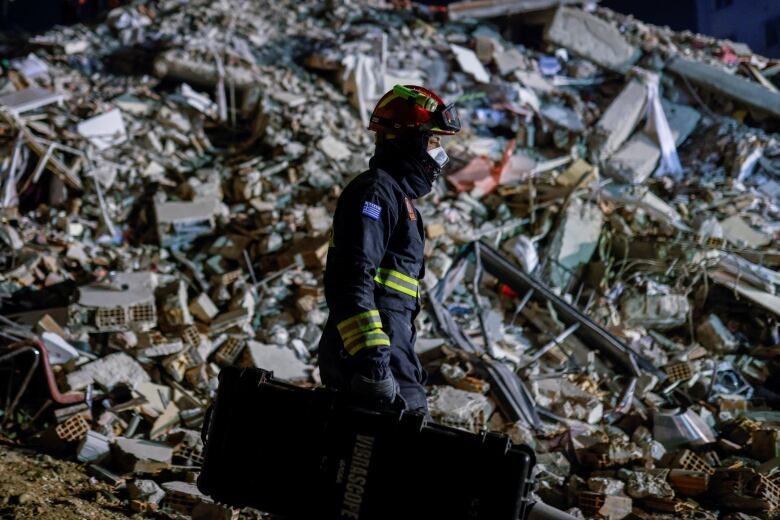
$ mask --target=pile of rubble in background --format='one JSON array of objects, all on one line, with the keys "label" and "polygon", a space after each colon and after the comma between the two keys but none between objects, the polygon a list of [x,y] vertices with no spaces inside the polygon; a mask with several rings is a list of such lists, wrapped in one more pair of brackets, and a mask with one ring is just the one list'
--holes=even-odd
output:
[{"label": "pile of rubble in background", "polygon": [[379,3],[161,0],[113,10],[101,25],[61,28],[30,39],[23,54],[7,62],[0,87],[0,241],[0,370],[10,386],[1,418],[3,439],[78,458],[92,475],[116,487],[134,511],[172,510],[185,515],[225,515],[191,484],[203,456],[199,431],[222,366],[259,366],[305,386],[319,383],[315,353],[327,312],[320,283],[331,216],[340,189],[365,168],[373,147],[366,120],[377,98],[396,83],[423,84],[458,104],[465,131],[445,142],[453,164],[430,196],[417,202],[427,226],[425,308],[418,319],[418,350],[430,374],[430,408],[435,421],[470,429],[494,428],[532,446],[538,454],[537,494],[556,507],[616,520],[629,516],[764,518],[780,511],[780,385],[770,374],[778,367],[780,296],[780,140],[780,96],[773,81],[780,65],[750,52],[744,45],[653,27],[604,9],[535,1],[459,2],[448,11],[394,11]]}]

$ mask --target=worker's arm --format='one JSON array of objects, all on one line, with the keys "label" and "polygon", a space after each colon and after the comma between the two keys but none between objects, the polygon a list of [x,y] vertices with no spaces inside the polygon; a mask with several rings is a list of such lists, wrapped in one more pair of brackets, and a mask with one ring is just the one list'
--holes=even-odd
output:
[{"label": "worker's arm", "polygon": [[374,279],[398,219],[398,208],[391,193],[384,186],[374,185],[364,189],[346,193],[341,198],[335,215],[331,247],[335,248],[329,255],[327,270],[326,296],[348,357],[354,360],[358,372],[368,378],[378,381],[385,380],[390,376],[389,363],[390,340],[382,327],[382,323],[374,298],[375,283]]}]

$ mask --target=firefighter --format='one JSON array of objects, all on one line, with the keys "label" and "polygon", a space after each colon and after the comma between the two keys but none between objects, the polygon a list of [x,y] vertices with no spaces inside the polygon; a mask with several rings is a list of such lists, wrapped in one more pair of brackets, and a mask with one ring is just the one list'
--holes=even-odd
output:
[{"label": "firefighter", "polygon": [[380,99],[371,116],[369,130],[376,132],[376,148],[367,170],[350,182],[340,196],[334,216],[324,278],[325,294],[330,313],[319,347],[319,362],[322,380],[326,385],[349,392],[363,404],[378,409],[393,409],[427,414],[427,402],[424,386],[426,375],[414,351],[416,333],[414,321],[420,309],[420,280],[423,276],[424,227],[420,214],[412,201],[429,193],[448,158],[441,144],[441,135],[451,135],[460,130],[460,122],[454,108],[425,87],[397,85]]}]

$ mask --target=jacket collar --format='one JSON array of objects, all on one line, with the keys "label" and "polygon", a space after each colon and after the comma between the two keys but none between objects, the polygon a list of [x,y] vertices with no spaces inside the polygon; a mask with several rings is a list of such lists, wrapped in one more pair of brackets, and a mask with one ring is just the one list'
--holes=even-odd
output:
[{"label": "jacket collar", "polygon": [[419,198],[427,194],[431,191],[432,187],[421,170],[422,166],[414,159],[394,148],[390,146],[377,145],[375,153],[369,162],[370,169],[380,169],[391,175],[398,183],[406,195],[413,199]]}]

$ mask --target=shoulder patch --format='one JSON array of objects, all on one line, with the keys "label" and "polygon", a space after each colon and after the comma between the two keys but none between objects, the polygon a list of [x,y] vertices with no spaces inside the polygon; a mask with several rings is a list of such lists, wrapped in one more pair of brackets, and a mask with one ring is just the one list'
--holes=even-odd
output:
[{"label": "shoulder patch", "polygon": [[362,210],[362,215],[370,218],[375,221],[378,221],[381,215],[382,207],[374,203],[365,200]]}]

